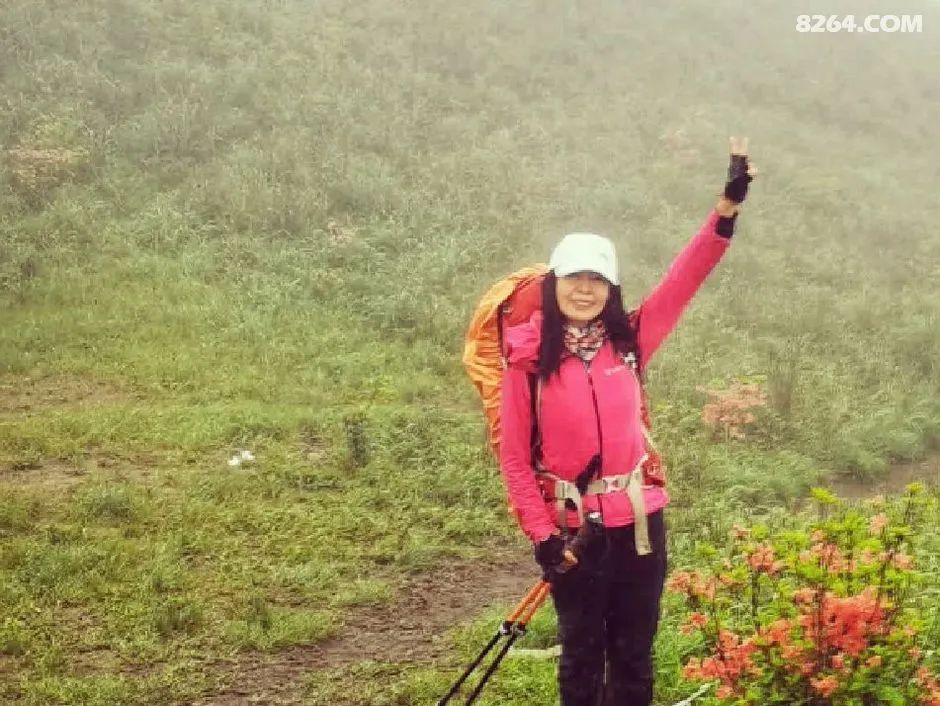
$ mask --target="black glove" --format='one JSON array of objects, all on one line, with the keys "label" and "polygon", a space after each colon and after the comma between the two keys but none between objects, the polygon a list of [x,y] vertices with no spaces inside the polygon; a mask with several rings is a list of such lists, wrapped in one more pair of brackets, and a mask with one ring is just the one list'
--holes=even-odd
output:
[{"label": "black glove", "polygon": [[724,192],[724,196],[735,203],[741,203],[745,200],[749,183],[754,179],[748,173],[748,158],[746,154],[731,154],[727,180]]},{"label": "black glove", "polygon": [[738,214],[736,213],[732,216],[719,216],[716,226],[716,233],[722,237],[730,239],[734,233],[735,222]]},{"label": "black glove", "polygon": [[534,555],[536,560],[543,570],[547,572],[556,567],[564,560],[564,551],[566,547],[566,542],[560,535],[552,534],[546,539],[535,545]]}]

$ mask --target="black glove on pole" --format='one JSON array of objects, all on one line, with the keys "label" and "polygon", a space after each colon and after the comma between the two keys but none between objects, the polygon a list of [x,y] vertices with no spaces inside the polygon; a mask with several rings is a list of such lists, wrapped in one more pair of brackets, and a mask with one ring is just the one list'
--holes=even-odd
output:
[{"label": "black glove on pole", "polygon": [[534,554],[536,560],[543,570],[546,572],[556,567],[564,561],[564,551],[566,547],[566,542],[560,535],[554,534],[539,543],[535,546]]}]

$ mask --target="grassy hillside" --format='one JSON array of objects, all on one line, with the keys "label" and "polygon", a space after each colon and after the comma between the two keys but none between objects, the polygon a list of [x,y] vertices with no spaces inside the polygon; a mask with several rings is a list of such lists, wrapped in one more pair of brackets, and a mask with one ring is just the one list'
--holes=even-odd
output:
[{"label": "grassy hillside", "polygon": [[[464,327],[477,298],[491,280],[519,265],[543,259],[563,232],[580,228],[606,232],[617,242],[628,296],[637,303],[708,212],[723,181],[728,134],[748,134],[761,174],[741,217],[733,247],[649,372],[657,435],[672,465],[676,551],[690,545],[682,530],[797,501],[809,483],[834,472],[876,476],[896,460],[921,458],[940,442],[940,201],[939,6],[889,10],[925,14],[923,34],[799,34],[787,3],[712,3],[676,8],[587,0],[547,9],[544,3],[251,0],[86,0],[70,3],[7,0],[0,9],[0,699],[14,703],[186,703],[214,686],[213,659],[236,652],[307,643],[338,631],[349,611],[391,600],[401,575],[522,543],[502,510],[502,490],[486,451],[477,403],[459,365]],[[717,438],[701,423],[702,391],[760,383],[770,400],[742,441]],[[886,7],[866,2],[813,8],[813,12],[888,14]],[[225,462],[240,449],[251,449],[258,461],[234,468]]]}]

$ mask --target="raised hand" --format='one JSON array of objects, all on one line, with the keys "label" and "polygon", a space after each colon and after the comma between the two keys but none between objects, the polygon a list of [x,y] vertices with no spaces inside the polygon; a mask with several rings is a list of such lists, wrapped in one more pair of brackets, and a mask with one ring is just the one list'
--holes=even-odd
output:
[{"label": "raised hand", "polygon": [[730,160],[727,180],[722,197],[719,201],[716,208],[722,216],[732,216],[736,214],[740,203],[745,200],[749,185],[758,172],[755,165],[749,163],[748,156],[748,137],[737,138],[733,136],[729,138],[730,146]]},{"label": "raised hand", "polygon": [[744,201],[747,193],[748,186],[756,172],[756,166],[748,164],[748,137],[740,138],[730,137],[730,161],[727,182],[725,186],[724,196],[735,203],[740,203]]}]

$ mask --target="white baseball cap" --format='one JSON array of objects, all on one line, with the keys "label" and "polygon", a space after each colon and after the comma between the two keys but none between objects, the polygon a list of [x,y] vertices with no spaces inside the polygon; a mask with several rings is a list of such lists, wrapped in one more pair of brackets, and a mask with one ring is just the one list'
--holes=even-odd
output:
[{"label": "white baseball cap", "polygon": [[552,252],[548,266],[558,278],[584,271],[600,274],[613,285],[619,285],[618,263],[613,243],[608,238],[592,233],[571,233],[564,236]]}]

